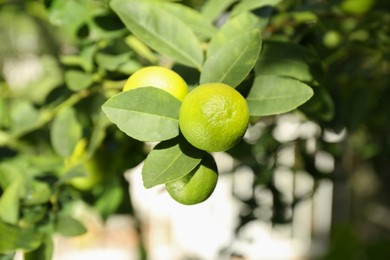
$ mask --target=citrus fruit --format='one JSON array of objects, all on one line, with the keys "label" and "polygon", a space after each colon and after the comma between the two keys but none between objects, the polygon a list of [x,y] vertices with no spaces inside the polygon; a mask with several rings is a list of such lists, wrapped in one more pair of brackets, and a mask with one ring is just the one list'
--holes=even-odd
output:
[{"label": "citrus fruit", "polygon": [[81,176],[75,177],[70,180],[70,184],[74,187],[80,190],[85,191],[93,189],[93,188],[103,180],[103,174],[100,167],[100,163],[98,161],[91,159],[84,164],[82,169],[85,176]]},{"label": "citrus fruit", "polygon": [[346,12],[351,14],[360,15],[361,15],[370,10],[374,3],[374,1],[372,0],[344,0],[341,4],[341,9]]},{"label": "citrus fruit", "polygon": [[241,94],[233,88],[228,85],[221,83],[206,83],[195,88],[183,99],[179,113],[179,125],[182,133],[189,143],[198,148],[210,152],[225,151],[231,148],[239,142],[243,136],[248,126],[249,118],[249,114],[247,102]]},{"label": "citrus fruit", "polygon": [[206,154],[199,165],[193,170],[189,173],[182,177],[176,180],[166,183],[166,188],[171,197],[178,202],[182,204],[189,205],[197,204],[206,200],[213,192],[216,186],[218,178],[218,173],[217,166],[214,159],[210,154]]},{"label": "citrus fruit", "polygon": [[342,41],[342,37],[341,34],[336,31],[332,30],[327,32],[326,33],[323,38],[323,44],[328,48],[334,48],[338,46],[341,42]]},{"label": "citrus fruit", "polygon": [[126,82],[123,91],[125,91],[141,87],[154,87],[162,89],[166,91],[181,101],[188,92],[188,87],[185,81],[180,75],[173,71],[164,67],[156,66],[149,66],[140,69],[131,75]]}]

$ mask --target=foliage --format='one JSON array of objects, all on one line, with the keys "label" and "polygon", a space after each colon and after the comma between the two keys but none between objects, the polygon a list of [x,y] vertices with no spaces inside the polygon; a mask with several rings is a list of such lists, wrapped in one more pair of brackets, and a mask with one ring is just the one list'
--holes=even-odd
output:
[{"label": "foliage", "polygon": [[[144,173],[165,169],[157,178],[148,178],[144,186],[151,187],[181,176],[171,176],[177,166],[190,172],[200,161],[199,151],[183,151],[177,126],[177,109],[180,103],[167,94],[152,88],[137,89],[137,95],[131,96],[121,90],[129,75],[146,65],[163,65],[176,71],[193,87],[206,82],[223,82],[237,89],[246,97],[252,118],[248,137],[228,153],[237,160],[237,167],[246,166],[251,168],[254,176],[253,189],[265,188],[273,195],[272,216],[256,214],[264,205],[254,196],[240,199],[247,209],[240,216],[238,229],[256,218],[279,224],[290,222],[295,205],[314,193],[321,179],[332,179],[355,199],[334,207],[335,213],[352,208],[340,218],[334,217],[335,225],[343,220],[353,220],[352,224],[374,230],[370,234],[378,239],[375,245],[361,239],[349,241],[362,244],[360,257],[373,254],[375,247],[386,251],[386,226],[381,219],[369,214],[371,209],[390,208],[387,187],[390,183],[388,172],[390,151],[389,120],[390,49],[390,16],[386,11],[389,7],[385,1],[353,1],[330,0],[326,1],[270,0],[264,1],[242,0],[188,0],[184,1],[130,0],[96,1],[92,0],[4,1],[0,2],[0,154],[0,255],[10,259],[17,248],[24,252],[27,259],[51,259],[53,244],[51,238],[54,233],[70,236],[82,234],[86,230],[73,214],[75,205],[81,201],[92,206],[105,218],[120,211],[134,214],[123,173],[146,158]],[[278,188],[272,175],[279,167],[286,167],[294,173],[305,171],[314,178],[313,190],[306,194],[294,195],[289,201]],[[275,138],[282,112],[298,117],[301,123],[312,122],[318,130],[312,137],[302,134],[288,140]],[[334,157],[335,166],[331,173],[317,166],[316,157],[322,151]],[[294,164],[285,166],[279,159],[279,151],[292,147],[294,151]],[[336,260],[339,246],[348,241],[335,239],[330,254]],[[327,139],[326,134],[345,132],[345,137],[337,142]],[[162,141],[151,151],[147,150],[144,141]],[[371,189],[358,184],[362,177],[371,181]],[[135,109],[144,109],[145,117],[133,117]],[[162,128],[156,125],[160,120],[170,122]],[[161,129],[158,133],[149,132],[148,127]],[[152,102],[142,102],[145,94]],[[75,182],[84,176],[85,183]],[[314,140],[314,149],[308,148]]]}]

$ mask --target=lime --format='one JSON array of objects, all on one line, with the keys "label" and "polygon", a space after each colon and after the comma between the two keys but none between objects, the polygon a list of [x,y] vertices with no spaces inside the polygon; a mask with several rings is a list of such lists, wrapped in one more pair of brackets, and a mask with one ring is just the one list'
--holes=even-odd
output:
[{"label": "lime", "polygon": [[228,85],[221,83],[206,83],[195,88],[183,99],[179,114],[179,125],[182,133],[189,143],[198,148],[210,152],[225,151],[231,148],[239,142],[245,133],[248,126],[249,118],[249,112],[247,102],[241,94],[233,88]]},{"label": "lime", "polygon": [[162,89],[174,96],[181,101],[188,92],[188,87],[185,81],[180,75],[173,71],[167,68],[158,66],[149,66],[140,69],[131,75],[126,82],[123,91],[125,91],[141,87],[154,87]]},{"label": "lime", "polygon": [[199,203],[205,201],[213,192],[216,186],[218,178],[218,173],[217,166],[214,159],[210,154],[206,154],[199,165],[196,168],[186,175],[176,180],[166,183],[166,188],[171,197],[178,202],[187,205],[191,205]]}]

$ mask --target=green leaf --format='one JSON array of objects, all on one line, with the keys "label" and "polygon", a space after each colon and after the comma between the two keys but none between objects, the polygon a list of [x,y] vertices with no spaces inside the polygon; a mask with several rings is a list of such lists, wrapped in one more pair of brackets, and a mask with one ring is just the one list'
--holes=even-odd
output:
[{"label": "green leaf", "polygon": [[65,34],[72,39],[77,39],[77,31],[82,24],[88,19],[89,15],[87,8],[87,5],[81,3],[81,2],[74,0],[55,0],[51,5],[49,10],[49,18],[51,23],[57,26],[61,26],[61,32]]},{"label": "green leaf", "polygon": [[99,197],[95,204],[94,208],[101,214],[103,218],[106,218],[116,212],[116,211],[120,205],[124,197],[124,196],[128,196],[128,194],[124,194],[123,190],[120,185],[119,183],[113,183],[111,184],[106,184],[105,187],[104,191]]},{"label": "green leaf", "polygon": [[228,44],[232,40],[239,36],[255,29],[259,28],[260,21],[258,17],[250,13],[243,13],[238,16],[232,18],[225,23],[221,28],[212,38],[208,46],[207,53],[207,57],[213,56],[217,52],[224,46]]},{"label": "green leaf", "polygon": [[304,103],[312,97],[313,91],[309,86],[297,80],[275,76],[257,76],[247,97],[250,115],[255,116],[263,116],[279,114],[291,111]]},{"label": "green leaf", "polygon": [[27,188],[25,192],[23,203],[23,205],[31,205],[42,204],[48,202],[50,198],[51,194],[51,190],[48,184],[40,181],[31,181],[27,184]]},{"label": "green leaf", "polygon": [[29,102],[25,101],[20,101],[15,103],[12,107],[11,113],[11,130],[14,134],[18,134],[29,131],[31,129],[35,127],[39,119],[39,113],[37,109]]},{"label": "green leaf", "polygon": [[3,193],[0,198],[0,218],[1,220],[10,224],[16,224],[19,219],[19,212],[20,198],[24,189],[24,180],[22,176],[19,176],[13,180],[11,184],[7,187]]},{"label": "green leaf", "polygon": [[129,61],[131,58],[131,53],[127,52],[128,53],[123,53],[118,55],[114,55],[105,53],[97,53],[96,57],[96,61],[100,67],[107,69],[112,71],[117,69],[122,65]]},{"label": "green leaf", "polygon": [[43,260],[51,260],[53,255],[53,242],[51,236],[52,235],[46,235],[46,237],[42,243],[39,247],[32,251],[26,252],[24,254],[24,260],[38,260],[36,259]]},{"label": "green leaf", "polygon": [[[9,113],[10,107],[8,102],[7,102],[3,99],[1,99],[1,94],[0,96],[0,129],[8,128],[10,123],[10,117]],[[0,90],[1,92],[1,88]]]},{"label": "green leaf", "polygon": [[301,81],[310,82],[321,76],[321,68],[320,63],[317,57],[309,51],[301,46],[293,43],[272,41],[266,41],[264,44],[263,49],[255,66],[256,75],[277,75],[295,78]]},{"label": "green leaf", "polygon": [[38,233],[35,229],[25,229],[10,225],[0,220],[0,253],[7,253],[12,252],[19,249],[22,250],[33,250],[41,245],[42,238],[42,234]]},{"label": "green leaf", "polygon": [[109,99],[102,107],[103,111],[111,121],[117,125],[119,129],[131,137],[138,140],[145,141],[160,141],[173,138],[179,134],[178,117],[179,115],[180,101],[165,91],[154,87],[142,87],[117,94]]},{"label": "green leaf", "polygon": [[104,68],[110,71],[118,71],[129,75],[133,73],[142,67],[142,66],[139,62],[134,59],[132,59],[132,54],[128,52],[129,53],[125,53],[117,55],[113,55],[105,53],[98,53],[96,56],[96,61],[101,68]]},{"label": "green leaf", "polygon": [[26,206],[25,206],[21,208],[21,212],[22,218],[20,219],[21,223],[22,223],[27,226],[39,225],[39,221],[40,222],[46,217],[49,210],[49,208],[47,204],[42,205]]},{"label": "green leaf", "polygon": [[59,113],[54,120],[51,129],[51,142],[54,149],[58,154],[64,157],[67,157],[71,155],[77,143],[82,135],[82,128],[77,119],[76,115],[76,111],[72,108],[66,108]]},{"label": "green leaf", "polygon": [[78,236],[83,234],[87,231],[83,224],[82,224],[77,220],[70,216],[66,214],[59,214],[57,218],[56,225],[56,231],[60,233],[61,235],[66,236]]},{"label": "green leaf", "polygon": [[234,7],[232,11],[232,15],[236,15],[240,13],[245,12],[263,7],[268,6],[274,6],[280,3],[282,1],[280,0],[242,0]]},{"label": "green leaf", "polygon": [[229,6],[238,1],[239,0],[208,0],[210,1],[206,1],[202,8],[201,12],[205,18],[206,19],[210,21],[214,21],[222,12],[226,10]]},{"label": "green leaf", "polygon": [[165,10],[169,12],[174,15],[185,23],[188,27],[192,29],[196,35],[198,35],[200,39],[208,38],[212,36],[217,30],[216,29],[209,20],[205,19],[205,16],[204,16],[196,10],[181,4],[176,3],[164,2],[159,2]]},{"label": "green leaf", "polygon": [[217,52],[214,55],[207,58],[200,77],[200,84],[211,82],[222,82],[234,87],[244,80],[255,64],[261,49],[261,42],[259,30],[255,30],[243,34],[230,41]]},{"label": "green leaf", "polygon": [[204,153],[190,145],[183,137],[179,137],[177,138],[162,142],[155,147],[150,153],[146,159],[142,171],[142,176],[145,189],[146,188],[150,188],[179,178],[185,175],[195,168],[200,162]]},{"label": "green leaf", "polygon": [[71,66],[77,66],[81,67],[84,71],[90,73],[93,71],[94,65],[94,60],[93,59],[96,52],[98,48],[96,44],[93,44],[82,49],[79,55],[65,55],[60,57],[61,62],[66,65]]},{"label": "green leaf", "polygon": [[90,86],[93,82],[93,76],[90,74],[81,71],[75,70],[69,70],[65,72],[65,82],[67,86],[70,90],[77,91],[84,89]]},{"label": "green leaf", "polygon": [[113,9],[131,32],[156,51],[173,59],[180,63],[200,70],[203,59],[203,55],[199,41],[191,29],[178,18],[170,13],[162,9],[155,3],[146,1],[124,0],[113,0],[110,4]]},{"label": "green leaf", "polygon": [[19,169],[16,164],[11,162],[13,161],[5,161],[0,164],[0,186],[3,190],[11,184],[15,179],[19,178],[19,176],[23,175],[23,172]]}]

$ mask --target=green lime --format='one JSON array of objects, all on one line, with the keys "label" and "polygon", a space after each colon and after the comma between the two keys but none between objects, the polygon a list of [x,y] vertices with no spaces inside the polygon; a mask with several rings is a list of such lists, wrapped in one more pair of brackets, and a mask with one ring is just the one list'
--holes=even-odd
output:
[{"label": "green lime", "polygon": [[199,86],[195,88],[183,99],[179,114],[179,125],[182,133],[189,143],[198,148],[210,152],[225,151],[231,148],[239,142],[245,133],[248,126],[249,118],[249,112],[247,103],[244,97],[237,91],[233,88],[223,83],[207,83]]},{"label": "green lime", "polygon": [[200,203],[206,200],[213,192],[216,186],[218,178],[218,172],[216,163],[214,159],[210,154],[206,154],[199,165],[196,168],[186,175],[176,180],[166,183],[166,188],[171,197],[178,202],[182,204],[189,205]]},{"label": "green lime", "polygon": [[188,87],[185,81],[180,75],[173,71],[164,67],[156,66],[149,66],[141,69],[132,74],[128,79],[124,86],[123,91],[125,91],[141,87],[154,87],[162,89],[174,96],[181,101],[188,92]]}]

